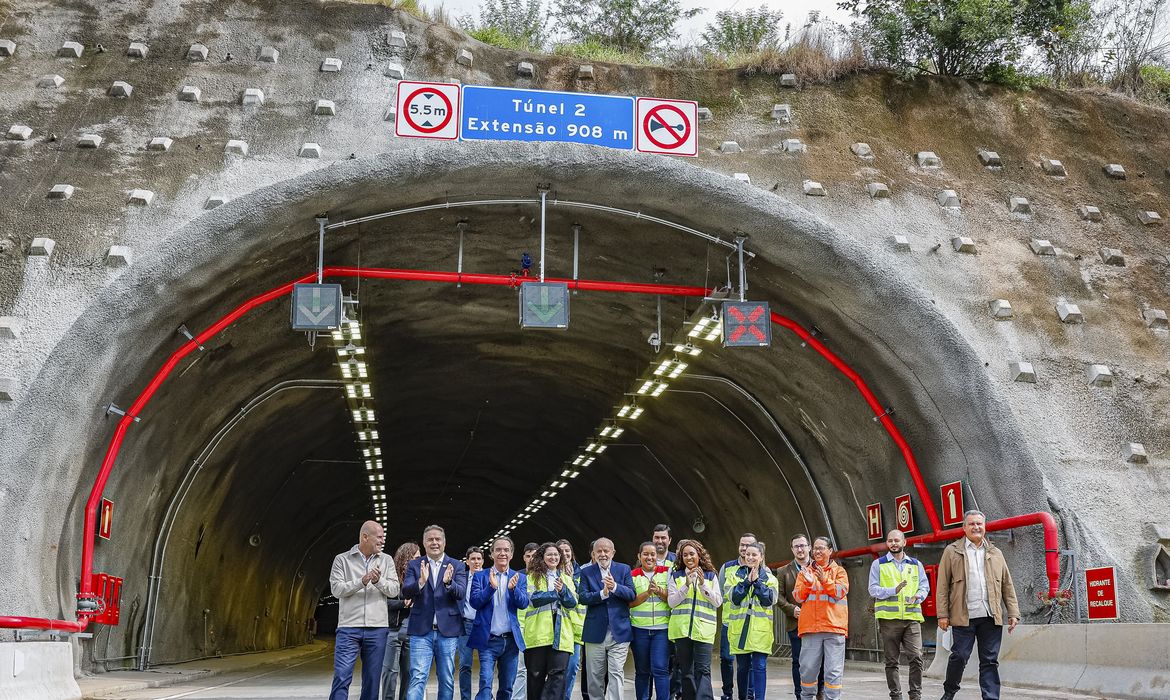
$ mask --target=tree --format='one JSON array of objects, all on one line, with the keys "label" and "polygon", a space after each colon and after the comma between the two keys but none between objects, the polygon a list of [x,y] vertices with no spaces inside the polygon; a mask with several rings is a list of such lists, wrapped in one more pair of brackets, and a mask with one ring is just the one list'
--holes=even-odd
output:
[{"label": "tree", "polygon": [[461,18],[460,23],[464,29],[482,41],[508,47],[537,51],[543,48],[546,38],[546,32],[549,19],[543,8],[541,0],[483,0],[479,14],[479,23],[474,22],[468,17]]},{"label": "tree", "polygon": [[596,44],[628,53],[645,54],[677,38],[676,24],[680,19],[694,17],[700,10],[682,10],[681,0],[556,0],[556,8],[552,13],[557,21],[556,27],[573,42],[585,44]]},{"label": "tree", "polygon": [[765,6],[740,12],[727,10],[716,12],[714,23],[707,25],[702,35],[703,41],[711,52],[725,56],[754,53],[767,49],[777,48],[781,40],[779,24],[783,17],[783,11],[769,11]]},{"label": "tree", "polygon": [[1106,67],[1111,73],[1111,83],[1113,88],[1136,96],[1142,90],[1142,68],[1164,62],[1170,52],[1170,43],[1167,39],[1165,32],[1170,13],[1167,0],[1111,0],[1105,8],[1109,30],[1106,35],[1105,58]]}]

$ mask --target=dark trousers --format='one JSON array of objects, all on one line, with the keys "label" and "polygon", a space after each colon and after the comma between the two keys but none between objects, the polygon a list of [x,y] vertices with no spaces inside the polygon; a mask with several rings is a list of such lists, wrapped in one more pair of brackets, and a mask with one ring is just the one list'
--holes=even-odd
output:
[{"label": "dark trousers", "polygon": [[[801,645],[801,641],[796,630],[791,630],[788,634],[791,646],[792,654],[792,671],[794,687],[794,694],[796,698],[801,698],[801,677],[799,664]],[[824,676],[823,667],[821,673],[818,679],[818,695],[823,693]]]},{"label": "dark trousers", "polygon": [[676,662],[675,655],[675,642],[668,642],[669,658],[670,680],[670,692],[671,698],[677,698],[681,697],[681,690],[682,676],[680,668]]},{"label": "dark trousers", "polygon": [[1000,700],[1000,680],[998,670],[998,655],[1002,638],[1003,626],[995,624],[994,618],[988,617],[972,618],[968,626],[951,626],[952,634],[952,645],[944,683],[944,697],[952,697],[959,691],[961,678],[976,642],[978,643],[979,670],[979,683],[983,700]]},{"label": "dark trousers", "polygon": [[740,688],[747,688],[752,693],[755,700],[764,700],[767,686],[766,673],[766,666],[768,655],[760,652],[751,652],[736,655],[736,669],[737,683]]},{"label": "dark trousers", "polygon": [[923,665],[920,624],[913,620],[879,619],[878,623],[884,652],[887,683],[891,698],[897,700],[902,697],[899,673],[900,656],[904,653],[909,660],[909,700],[920,700],[922,693],[922,673]]},{"label": "dark trousers", "polygon": [[463,633],[460,637],[457,650],[458,662],[458,683],[460,700],[472,700],[475,696],[472,690],[472,659],[474,652],[468,645],[470,635],[475,619],[464,618],[463,625]]},{"label": "dark trousers", "polygon": [[676,639],[676,659],[682,674],[682,700],[713,700],[713,693],[711,681],[711,668],[712,644],[693,640],[689,638]]},{"label": "dark trousers", "polygon": [[565,672],[570,654],[566,651],[558,651],[550,645],[528,649],[524,651],[527,679],[527,700],[563,700],[565,689]]},{"label": "dark trousers", "polygon": [[[729,629],[727,625],[723,625],[721,629],[720,650],[720,668],[722,684],[722,697],[726,700],[732,698],[733,686],[733,678],[737,678],[739,682],[738,700],[745,700],[753,696],[752,689],[750,683],[750,675],[746,675],[749,662],[746,658],[741,658],[737,661],[735,656],[731,655],[729,639]],[[744,680],[745,676],[748,680],[745,684]]]},{"label": "dark trousers", "polygon": [[380,679],[386,644],[388,629],[384,627],[340,627],[336,630],[334,673],[330,695],[330,700],[344,700],[348,697],[354,669],[359,653],[362,661],[362,679],[360,700],[378,700],[381,688]]}]

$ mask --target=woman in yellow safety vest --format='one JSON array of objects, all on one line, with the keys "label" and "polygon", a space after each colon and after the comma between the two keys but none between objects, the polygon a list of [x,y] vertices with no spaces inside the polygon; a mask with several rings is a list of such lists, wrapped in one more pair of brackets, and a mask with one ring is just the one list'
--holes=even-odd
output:
[{"label": "woman in yellow safety vest", "polygon": [[698,540],[683,539],[678,543],[676,559],[668,583],[668,600],[671,610],[668,632],[669,639],[675,642],[676,662],[683,675],[682,692],[683,700],[713,700],[710,672],[713,641],[716,635],[717,621],[716,613],[722,602],[716,571],[706,550]]},{"label": "woman in yellow safety vest", "polygon": [[[581,656],[583,628],[587,607],[579,602],[578,606],[569,612],[569,617],[572,622],[575,642],[573,651],[569,659],[565,674],[565,689],[564,700],[571,700],[572,690],[579,671]],[[579,576],[580,567],[575,559],[571,543],[566,539],[560,539],[556,543],[561,553],[561,570],[572,575],[575,588],[579,586],[580,581]]]},{"label": "woman in yellow safety vest", "polygon": [[562,700],[565,691],[564,676],[568,660],[574,647],[573,626],[568,614],[577,604],[576,591],[571,575],[560,570],[561,552],[555,543],[547,542],[538,547],[527,568],[527,584],[530,601],[523,629],[525,641],[525,661],[527,676],[527,700]]},{"label": "woman in yellow safety vest", "polygon": [[728,588],[724,593],[730,598],[735,608],[727,623],[730,652],[734,655],[746,655],[750,663],[750,681],[745,686],[754,689],[755,700],[764,700],[767,683],[767,659],[771,653],[774,640],[773,606],[777,600],[779,588],[777,577],[770,574],[764,562],[764,547],[762,543],[756,542],[747,545],[743,555],[744,564],[730,572]]},{"label": "woman in yellow safety vest", "polygon": [[668,604],[669,567],[657,565],[657,547],[650,541],[641,543],[638,558],[641,566],[631,571],[636,596],[629,604],[633,637],[631,647],[634,655],[635,673],[635,694],[637,700],[649,700],[652,677],[655,699],[670,700],[670,685],[668,627],[670,608]]}]

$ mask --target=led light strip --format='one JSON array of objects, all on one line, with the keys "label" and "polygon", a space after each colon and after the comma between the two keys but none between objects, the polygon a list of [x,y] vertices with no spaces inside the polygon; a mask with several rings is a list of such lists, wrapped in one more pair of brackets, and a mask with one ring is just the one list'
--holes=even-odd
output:
[{"label": "led light strip", "polygon": [[[346,399],[350,415],[353,421],[372,502],[373,518],[387,529],[388,521],[386,482],[381,442],[378,430],[372,387],[369,377],[367,354],[359,321],[347,318],[342,321],[341,327],[331,334],[342,378],[345,382]],[[350,303],[350,307],[356,307],[356,303]]]},{"label": "led light strip", "polygon": [[487,549],[495,538],[508,535],[543,508],[597,459],[608,447],[607,443],[621,437],[626,429],[623,425],[627,422],[636,420],[644,414],[646,406],[638,401],[659,397],[666,391],[670,382],[683,374],[689,366],[685,358],[698,357],[703,351],[698,344],[721,340],[722,322],[718,304],[708,301],[701,305],[684,327],[687,332],[673,347],[674,357],[654,362],[645,374],[636,379],[621,405],[617,407],[613,416],[606,418],[571,458],[567,459],[558,473],[549,480],[533,498],[481,545]]}]

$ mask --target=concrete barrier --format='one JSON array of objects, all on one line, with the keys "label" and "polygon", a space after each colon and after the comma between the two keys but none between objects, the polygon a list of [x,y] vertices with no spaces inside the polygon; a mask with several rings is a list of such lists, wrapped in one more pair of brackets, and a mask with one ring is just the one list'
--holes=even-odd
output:
[{"label": "concrete barrier", "polygon": [[0,642],[0,700],[81,700],[81,691],[74,677],[72,646],[69,642]]},{"label": "concrete barrier", "polygon": [[[1095,624],[1018,626],[1011,635],[1005,633],[999,658],[1001,679],[1012,684],[1099,694],[1108,698],[1147,700],[1164,700],[1170,696],[1170,624]],[[949,657],[948,651],[941,646],[925,675],[936,678],[944,677]],[[964,673],[964,688],[977,689],[978,657],[974,651]]]}]

